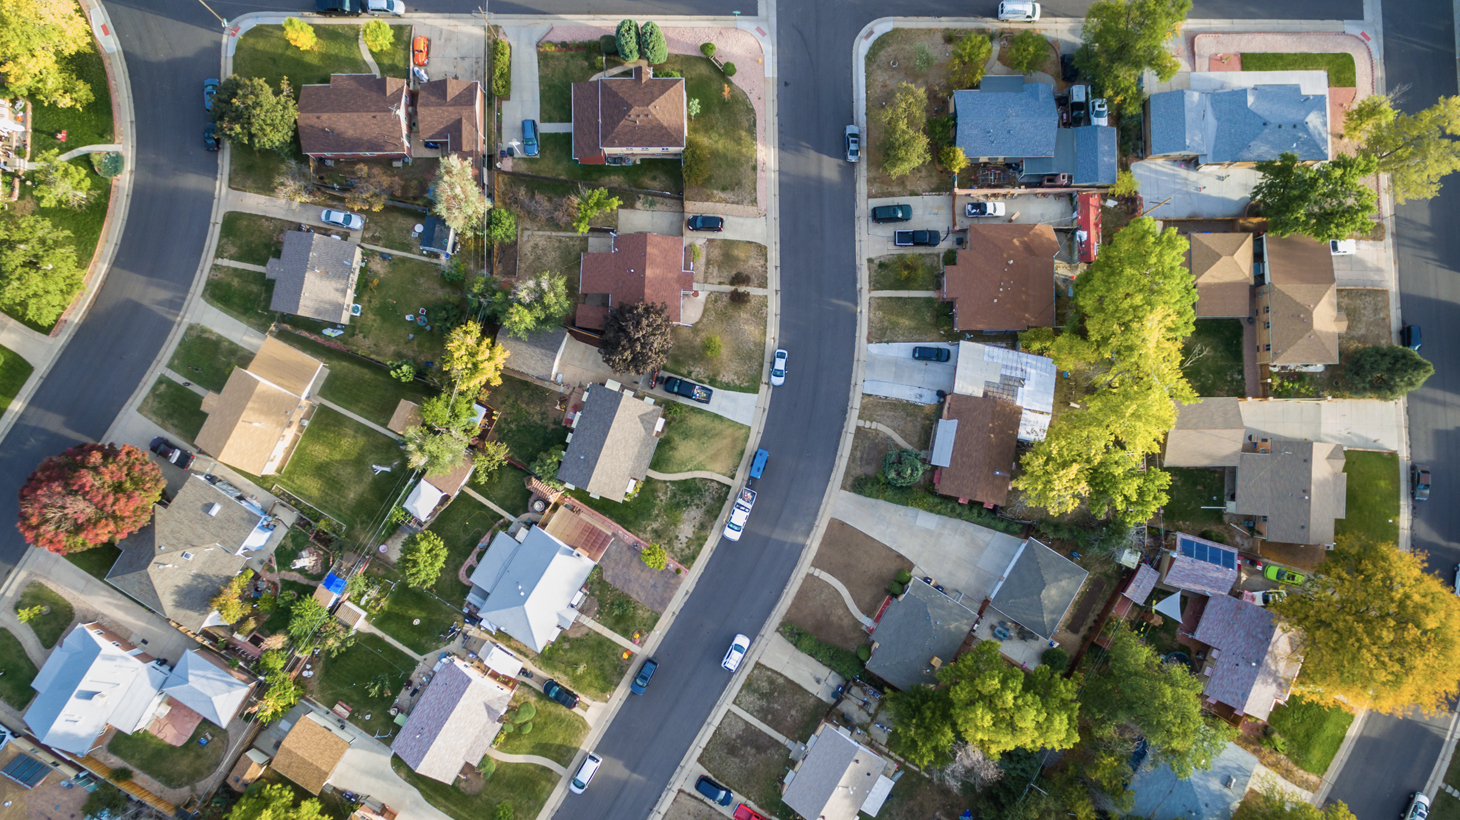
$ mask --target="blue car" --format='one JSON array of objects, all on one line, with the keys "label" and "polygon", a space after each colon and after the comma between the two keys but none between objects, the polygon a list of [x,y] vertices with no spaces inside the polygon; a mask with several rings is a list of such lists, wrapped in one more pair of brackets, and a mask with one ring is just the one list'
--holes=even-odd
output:
[{"label": "blue car", "polygon": [[645,660],[640,669],[638,674],[632,682],[630,689],[632,694],[639,695],[644,693],[660,663],[655,658],[650,658]]},{"label": "blue car", "polygon": [[539,144],[537,123],[533,120],[523,120],[522,126],[523,132],[523,147],[525,156],[530,157],[535,157],[539,156]]},{"label": "blue car", "polygon": [[219,80],[212,78],[204,80],[203,91],[205,110],[211,112],[213,109],[214,98],[219,88]]},{"label": "blue car", "polygon": [[696,782],[695,787],[696,791],[721,806],[729,806],[732,801],[732,792],[709,777],[701,775]]}]

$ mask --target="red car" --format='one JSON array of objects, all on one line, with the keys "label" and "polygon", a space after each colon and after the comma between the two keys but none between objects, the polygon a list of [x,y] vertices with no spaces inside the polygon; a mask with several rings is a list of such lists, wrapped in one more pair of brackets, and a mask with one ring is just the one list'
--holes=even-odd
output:
[{"label": "red car", "polygon": [[429,51],[429,39],[424,36],[416,36],[413,40],[412,46],[413,64],[416,66],[426,66],[428,63]]},{"label": "red car", "polygon": [[746,804],[742,803],[738,805],[733,814],[734,820],[767,820],[767,818],[751,809]]}]

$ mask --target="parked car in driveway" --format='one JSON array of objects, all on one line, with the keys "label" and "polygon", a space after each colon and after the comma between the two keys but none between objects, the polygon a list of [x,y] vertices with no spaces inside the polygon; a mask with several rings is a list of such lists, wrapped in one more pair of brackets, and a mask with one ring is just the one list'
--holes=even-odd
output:
[{"label": "parked car in driveway", "polygon": [[417,36],[413,39],[412,46],[412,61],[414,66],[424,66],[428,65],[429,57],[429,38],[422,36]]},{"label": "parked car in driveway", "polygon": [[1268,565],[1264,571],[1264,577],[1270,580],[1276,581],[1282,584],[1291,585],[1300,585],[1304,583],[1306,578],[1303,574],[1275,565]]},{"label": "parked car in driveway", "polygon": [[578,705],[579,696],[551,678],[543,682],[543,693],[552,700],[569,709],[574,709]]},{"label": "parked car in driveway", "polygon": [[1106,100],[1102,98],[1097,98],[1090,101],[1090,124],[1096,126],[1108,126],[1108,112]]},{"label": "parked car in driveway", "polygon": [[1428,467],[1416,464],[1411,464],[1411,490],[1413,501],[1423,501],[1429,498],[1431,486],[1431,475]]},{"label": "parked car in driveway", "polygon": [[219,150],[220,144],[216,136],[216,124],[211,122],[206,124],[203,133],[203,139],[206,150],[214,152]]},{"label": "parked car in driveway", "polygon": [[324,209],[319,219],[326,224],[332,225],[351,230],[359,230],[363,228],[364,221],[363,217],[347,212],[334,209]]},{"label": "parked car in driveway", "polygon": [[743,659],[749,647],[750,640],[745,634],[737,634],[732,640],[731,646],[722,661],[722,668],[728,671],[735,672]]},{"label": "parked car in driveway", "polygon": [[694,231],[700,231],[721,232],[724,228],[724,218],[716,216],[697,215],[688,218],[686,224],[689,230]]},{"label": "parked car in driveway", "polygon": [[773,386],[781,386],[784,384],[787,372],[786,367],[788,356],[787,350],[781,349],[777,349],[775,353],[770,374],[770,381]]},{"label": "parked car in driveway", "polygon": [[1064,82],[1069,83],[1075,81],[1079,76],[1079,72],[1074,63],[1074,53],[1065,53],[1060,56],[1061,78]]},{"label": "parked car in driveway", "polygon": [[523,133],[523,152],[526,157],[538,157],[540,152],[538,134],[538,128],[535,120],[528,119],[523,121],[522,125]]},{"label": "parked car in driveway", "polygon": [[951,352],[948,348],[940,347],[931,347],[919,346],[913,348],[912,354],[912,358],[919,361],[940,362],[947,362],[951,357]]},{"label": "parked car in driveway", "polygon": [[677,377],[666,377],[663,382],[662,387],[666,392],[687,398],[697,402],[706,404],[710,403],[713,393],[711,389]]},{"label": "parked car in driveway", "polygon": [[901,230],[894,232],[894,245],[899,246],[938,246],[943,238],[938,230]]},{"label": "parked car in driveway", "polygon": [[645,692],[659,664],[657,660],[653,658],[649,658],[644,661],[637,675],[631,683],[630,690],[632,694],[639,695]]},{"label": "parked car in driveway", "polygon": [[964,216],[968,218],[1001,217],[1006,214],[1006,204],[1002,202],[988,201],[986,202],[971,202],[965,204]]},{"label": "parked car in driveway", "polygon": [[166,461],[184,470],[188,470],[196,457],[191,453],[174,446],[166,437],[157,437],[152,440],[149,447],[150,451]]},{"label": "parked car in driveway", "polygon": [[695,790],[717,804],[723,806],[729,806],[732,801],[732,792],[708,776],[702,775],[696,780]]},{"label": "parked car in driveway", "polygon": [[871,209],[871,220],[875,223],[893,223],[910,221],[913,215],[911,206],[906,204],[894,204],[875,207]]},{"label": "parked car in driveway", "polygon": [[215,78],[210,78],[204,80],[203,87],[203,96],[204,106],[206,111],[212,111],[213,107],[214,99],[219,87],[219,80]]},{"label": "parked car in driveway", "polygon": [[858,125],[852,124],[845,127],[844,138],[847,161],[853,163],[859,162],[860,154],[860,131]]}]

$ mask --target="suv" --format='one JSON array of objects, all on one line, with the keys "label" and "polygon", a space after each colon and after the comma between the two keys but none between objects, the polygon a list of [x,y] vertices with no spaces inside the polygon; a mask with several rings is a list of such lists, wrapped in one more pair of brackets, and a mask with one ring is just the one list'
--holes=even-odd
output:
[{"label": "suv", "polygon": [[1422,344],[1422,335],[1420,326],[1416,325],[1403,325],[1401,332],[1401,342],[1403,346],[1415,351],[1419,351]]},{"label": "suv", "polygon": [[913,215],[910,205],[904,204],[894,204],[875,207],[871,209],[871,220],[875,223],[889,223],[910,221]]},{"label": "suv", "polygon": [[647,688],[659,664],[657,660],[651,657],[643,662],[638,674],[632,682],[630,689],[631,693],[637,695],[643,694]]},{"label": "suv", "polygon": [[149,449],[160,458],[184,470],[188,470],[194,461],[194,454],[176,447],[167,439],[163,437],[157,437],[151,441]]},{"label": "suv", "polygon": [[316,0],[316,9],[319,14],[326,15],[357,16],[361,13],[360,0]]},{"label": "suv", "polygon": [[523,137],[523,151],[525,156],[530,158],[539,156],[540,150],[539,151],[538,129],[535,120],[528,119],[523,121],[522,125]]},{"label": "suv", "polygon": [[1026,0],[1003,0],[998,6],[998,20],[1008,22],[1034,22],[1040,19],[1042,10],[1039,3]]},{"label": "suv", "polygon": [[947,362],[951,357],[950,349],[937,347],[926,347],[920,346],[913,348],[912,355],[913,359],[918,361],[941,362]]},{"label": "suv", "polygon": [[732,792],[709,777],[702,774],[697,780],[695,786],[696,791],[720,806],[729,806],[732,801]]},{"label": "suv", "polygon": [[1431,477],[1429,467],[1420,465],[1411,464],[1411,489],[1413,501],[1423,501],[1429,498],[1431,487]]},{"label": "suv", "polygon": [[575,709],[579,702],[579,696],[551,678],[543,682],[543,693],[552,700],[569,709]]},{"label": "suv", "polygon": [[853,163],[859,162],[860,154],[860,131],[857,125],[853,124],[846,126],[844,135],[846,154],[846,161]]}]

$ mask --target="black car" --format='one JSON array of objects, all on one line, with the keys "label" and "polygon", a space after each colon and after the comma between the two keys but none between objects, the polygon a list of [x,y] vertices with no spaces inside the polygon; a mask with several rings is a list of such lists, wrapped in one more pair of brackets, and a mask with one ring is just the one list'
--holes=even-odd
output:
[{"label": "black car", "polygon": [[149,449],[160,458],[184,470],[188,470],[196,457],[191,453],[176,447],[170,441],[163,437],[157,437],[151,441]]},{"label": "black car", "polygon": [[875,223],[890,223],[910,221],[913,215],[911,206],[906,204],[895,204],[875,207],[871,209],[871,220]]},{"label": "black car", "polygon": [[318,13],[326,15],[357,16],[361,14],[361,5],[360,0],[316,0],[316,9]]},{"label": "black car", "polygon": [[546,696],[569,709],[575,709],[579,701],[579,696],[554,680],[548,679],[543,682],[543,691]]},{"label": "black car", "polygon": [[1404,346],[1416,351],[1420,350],[1422,343],[1422,334],[1420,326],[1416,325],[1403,325],[1401,332],[1401,342]]},{"label": "black car", "polygon": [[687,221],[687,226],[690,231],[702,231],[721,232],[724,228],[724,218],[715,216],[698,215],[690,217]]},{"label": "black car", "polygon": [[1431,475],[1428,466],[1411,464],[1411,486],[1412,496],[1415,501],[1423,501],[1429,499],[1431,487]]},{"label": "black car", "polygon": [[203,139],[206,150],[215,152],[219,150],[220,144],[215,134],[216,124],[210,122],[205,127],[203,134]]},{"label": "black car", "polygon": [[640,669],[638,674],[632,682],[630,689],[631,693],[636,695],[643,694],[650,682],[659,664],[657,660],[653,658],[646,659]]},{"label": "black car", "polygon": [[914,348],[912,354],[913,358],[918,361],[941,362],[948,362],[952,354],[948,348],[935,347],[926,347],[920,346]]},{"label": "black car", "polygon": [[1061,78],[1064,82],[1072,82],[1079,78],[1079,72],[1074,63],[1074,53],[1062,54],[1060,58]]},{"label": "black car", "polygon": [[733,798],[732,792],[708,776],[701,775],[697,780],[695,786],[696,791],[721,806],[729,806]]}]

